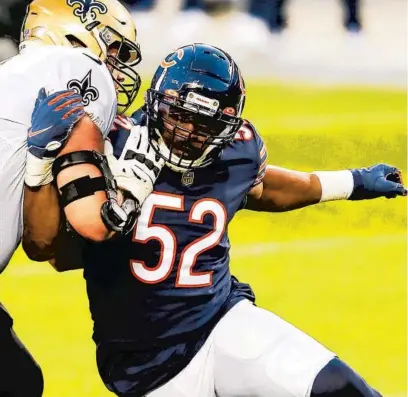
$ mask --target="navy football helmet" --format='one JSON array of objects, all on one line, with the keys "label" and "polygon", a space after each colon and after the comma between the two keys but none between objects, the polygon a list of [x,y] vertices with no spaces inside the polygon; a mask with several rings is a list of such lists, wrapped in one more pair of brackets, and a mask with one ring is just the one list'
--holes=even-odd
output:
[{"label": "navy football helmet", "polygon": [[146,109],[149,131],[151,135],[152,144],[157,153],[165,160],[170,168],[182,172],[186,170],[206,166],[213,162],[221,152],[233,139],[242,124],[241,116],[245,101],[245,87],[243,79],[237,65],[227,53],[215,47],[204,44],[192,44],[179,48],[167,56],[156,71],[146,97]]}]

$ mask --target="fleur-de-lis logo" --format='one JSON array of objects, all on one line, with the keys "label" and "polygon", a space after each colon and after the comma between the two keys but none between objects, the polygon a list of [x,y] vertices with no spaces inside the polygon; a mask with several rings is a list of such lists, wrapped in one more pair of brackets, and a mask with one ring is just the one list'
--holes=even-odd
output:
[{"label": "fleur-de-lis logo", "polygon": [[101,14],[106,14],[108,10],[107,9],[106,5],[101,2],[97,0],[67,0],[67,4],[75,9],[73,12],[75,16],[79,17],[82,23],[95,21],[97,17],[97,11]]},{"label": "fleur-de-lis logo", "polygon": [[91,77],[92,70],[90,70],[82,80],[78,80],[74,79],[68,82],[67,87],[69,90],[73,90],[77,93],[82,96],[82,102],[84,106],[88,106],[91,101],[96,101],[99,97],[99,93],[96,88],[92,86]]}]

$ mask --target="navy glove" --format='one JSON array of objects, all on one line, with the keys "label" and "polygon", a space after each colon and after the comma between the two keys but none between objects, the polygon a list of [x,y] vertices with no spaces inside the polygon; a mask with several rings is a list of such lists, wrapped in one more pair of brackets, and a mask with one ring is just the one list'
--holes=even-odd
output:
[{"label": "navy glove", "polygon": [[61,150],[66,142],[74,126],[85,114],[81,96],[73,91],[64,90],[56,92],[48,97],[43,87],[39,92],[32,115],[31,122],[31,127],[28,132],[28,149],[31,154],[38,158],[55,158]]},{"label": "navy glove", "polygon": [[352,194],[349,198],[349,200],[358,200],[378,198],[379,197],[394,198],[398,196],[407,196],[407,191],[403,185],[401,173],[399,169],[386,164],[378,164],[367,168],[353,169],[351,170],[354,181],[354,189]]},{"label": "navy glove", "polygon": [[82,97],[72,91],[58,91],[48,97],[43,87],[39,92],[35,105],[27,138],[28,149],[25,178],[25,184],[31,187],[35,187],[48,184],[53,180],[52,171],[52,163],[67,141],[75,124],[86,114],[82,102]]}]

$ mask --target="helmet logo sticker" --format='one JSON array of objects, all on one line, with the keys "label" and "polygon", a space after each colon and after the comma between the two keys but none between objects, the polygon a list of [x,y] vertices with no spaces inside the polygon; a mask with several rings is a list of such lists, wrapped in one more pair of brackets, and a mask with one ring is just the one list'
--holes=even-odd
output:
[{"label": "helmet logo sticker", "polygon": [[[161,63],[161,67],[165,68],[166,69],[171,67],[177,64],[178,63],[174,60],[168,62],[164,59]],[[184,51],[182,48],[174,51],[178,54],[177,55],[178,60],[182,60],[184,56]],[[172,55],[174,55],[173,53]]]},{"label": "helmet logo sticker", "polygon": [[112,33],[108,30],[104,30],[102,33],[102,37],[107,44],[112,44],[113,40],[113,38]]},{"label": "helmet logo sticker", "polygon": [[74,79],[69,81],[67,85],[67,89],[73,90],[77,93],[82,96],[82,102],[84,106],[88,106],[91,101],[96,101],[99,97],[99,93],[96,88],[92,86],[91,78],[92,70],[90,70],[82,80],[78,80]]},{"label": "helmet logo sticker", "polygon": [[172,60],[171,62],[167,62],[166,60],[163,60],[160,65],[162,65],[160,66],[166,69],[175,65],[176,65],[176,61]]},{"label": "helmet logo sticker", "polygon": [[[200,113],[209,113],[210,115],[214,115],[217,111],[219,107],[219,101],[217,100],[211,99],[204,96],[196,93],[194,92],[189,92],[186,99],[186,103],[183,107],[190,108],[187,104],[195,105],[199,105],[200,107]],[[194,107],[191,109],[195,109]]]},{"label": "helmet logo sticker", "polygon": [[106,5],[101,2],[97,0],[67,0],[67,4],[71,7],[75,7],[73,12],[75,16],[79,17],[82,23],[95,21],[97,18],[96,10],[101,14],[106,14],[108,10],[107,9]]}]

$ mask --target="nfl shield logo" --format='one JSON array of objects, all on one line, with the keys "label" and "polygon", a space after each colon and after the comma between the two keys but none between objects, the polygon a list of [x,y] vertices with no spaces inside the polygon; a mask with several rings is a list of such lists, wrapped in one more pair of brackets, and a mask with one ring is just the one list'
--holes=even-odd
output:
[{"label": "nfl shield logo", "polygon": [[188,187],[192,185],[194,181],[194,172],[192,171],[186,171],[182,176],[181,181],[184,186]]}]

